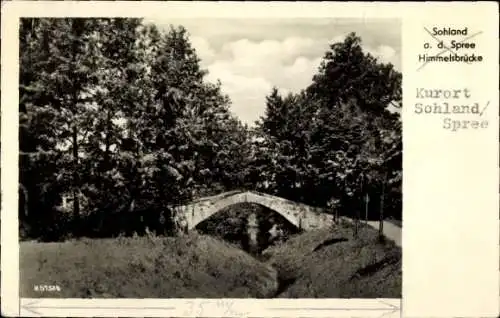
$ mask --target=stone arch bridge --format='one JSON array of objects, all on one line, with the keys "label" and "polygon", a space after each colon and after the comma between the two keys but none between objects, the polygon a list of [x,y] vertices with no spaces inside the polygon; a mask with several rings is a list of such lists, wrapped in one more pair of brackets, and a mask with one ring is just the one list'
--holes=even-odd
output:
[{"label": "stone arch bridge", "polygon": [[304,230],[310,230],[330,226],[333,222],[333,216],[324,212],[323,209],[306,205],[282,198],[252,191],[231,191],[214,196],[202,198],[185,205],[181,205],[173,207],[175,214],[175,220],[178,225],[185,230],[189,230],[193,229],[200,223],[221,210],[231,205],[248,202],[261,205],[278,213],[288,220],[292,224],[298,228]]}]

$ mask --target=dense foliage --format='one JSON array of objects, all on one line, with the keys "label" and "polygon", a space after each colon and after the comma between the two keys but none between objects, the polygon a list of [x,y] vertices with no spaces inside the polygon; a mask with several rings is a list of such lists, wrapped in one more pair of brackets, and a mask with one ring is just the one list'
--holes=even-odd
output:
[{"label": "dense foliage", "polygon": [[368,203],[371,219],[386,211],[386,215],[401,219],[402,144],[400,115],[397,109],[401,108],[401,74],[394,70],[393,65],[380,63],[372,56],[363,52],[360,38],[350,33],[343,42],[332,44],[310,86],[299,93],[282,96],[275,87],[267,98],[266,114],[257,124],[260,138],[255,142],[254,173],[250,175],[260,181],[255,183],[260,189],[283,197],[322,207],[329,207],[334,211],[358,218]]},{"label": "dense foliage", "polygon": [[311,85],[299,93],[281,96],[277,88],[268,96],[266,113],[255,128],[248,128],[230,113],[230,99],[221,91],[221,85],[205,81],[206,74],[184,28],[172,27],[165,31],[132,18],[94,19],[22,19],[20,27],[20,153],[19,216],[22,236],[52,240],[73,236],[112,236],[153,231],[164,234],[174,233],[175,227],[169,206],[189,201],[193,198],[239,188],[251,188],[310,204],[352,213],[361,209],[361,202],[368,195],[372,198],[370,212],[384,207],[397,218],[401,210],[401,126],[399,114],[388,111],[389,104],[401,105],[401,73],[362,52],[360,39],[351,34],[344,42],[332,45]]},{"label": "dense foliage", "polygon": [[54,239],[69,233],[76,235],[112,235],[144,231],[146,227],[161,232],[172,230],[171,217],[168,205],[188,200],[192,197],[228,189],[240,180],[243,160],[233,160],[246,155],[239,147],[246,138],[246,129],[229,112],[229,99],[221,93],[220,86],[204,82],[205,72],[199,68],[199,60],[190,44],[186,30],[181,27],[163,32],[136,19],[26,19],[21,22],[20,39],[21,64],[20,77],[20,207],[19,214],[23,231],[30,236]]}]

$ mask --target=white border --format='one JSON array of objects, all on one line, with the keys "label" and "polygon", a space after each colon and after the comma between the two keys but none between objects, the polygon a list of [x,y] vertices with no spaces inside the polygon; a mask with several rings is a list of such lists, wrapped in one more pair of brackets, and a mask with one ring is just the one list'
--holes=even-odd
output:
[{"label": "white border", "polygon": [[[380,307],[381,301],[376,299],[262,300],[243,299],[207,300],[200,299],[164,300],[129,299],[87,300],[19,299],[19,265],[17,205],[17,146],[18,56],[17,21],[20,16],[43,17],[124,16],[139,17],[159,15],[180,18],[201,18],[300,17],[403,18],[403,80],[404,104],[414,102],[414,88],[427,83],[438,85],[451,79],[474,87],[492,102],[489,113],[490,129],[480,132],[482,139],[447,136],[430,118],[426,123],[412,115],[410,107],[403,109],[404,133],[404,223],[403,243],[406,249],[403,255],[404,280],[403,285],[403,317],[429,317],[472,316],[493,317],[499,313],[498,284],[500,280],[498,269],[498,96],[498,5],[494,3],[463,2],[441,3],[304,3],[180,2],[36,2],[2,2],[2,215],[2,315],[24,315],[75,316],[193,316],[232,317],[236,316],[329,317],[399,317],[399,300],[381,300],[387,304],[388,311],[374,310]],[[475,66],[482,75],[480,79],[465,71],[466,66],[430,67],[417,74],[413,55],[420,49],[423,23],[454,23],[458,25],[471,24],[485,32],[482,42],[482,52],[490,61],[480,66]],[[475,146],[476,155],[471,160],[454,163],[464,149],[463,138],[468,147]],[[444,200],[453,200],[452,192],[461,196],[471,193],[474,197],[449,207]],[[176,307],[169,314],[161,309],[131,309],[141,307]],[[434,160],[425,163],[425,169],[416,168],[417,163],[432,155]],[[348,310],[355,307],[375,309],[371,311]],[[460,246],[463,250],[450,252],[453,246]],[[474,259],[475,272],[467,265]],[[416,182],[428,177],[425,185]],[[474,217],[467,217],[474,206]],[[434,178],[449,178],[439,183]],[[54,306],[73,307],[55,310]],[[308,310],[297,310],[297,304]],[[283,308],[279,310],[271,310],[273,306]],[[475,183],[467,184],[468,177]]]},{"label": "white border", "polygon": [[127,317],[136,316],[161,317],[294,317],[383,317],[395,318],[400,316],[400,299],[302,299],[298,300],[288,299],[167,299],[163,300],[151,299],[29,299],[22,298],[21,303],[21,316],[36,316],[47,315],[61,317],[87,317],[91,316],[106,317]]}]

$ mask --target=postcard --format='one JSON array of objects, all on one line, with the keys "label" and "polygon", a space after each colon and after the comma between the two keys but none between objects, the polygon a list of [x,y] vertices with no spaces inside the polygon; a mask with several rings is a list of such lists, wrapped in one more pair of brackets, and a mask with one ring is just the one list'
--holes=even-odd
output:
[{"label": "postcard", "polygon": [[490,2],[403,3],[365,2],[299,2],[26,1],[2,3],[1,221],[2,316],[69,317],[497,317],[499,313],[499,107],[498,3]]}]

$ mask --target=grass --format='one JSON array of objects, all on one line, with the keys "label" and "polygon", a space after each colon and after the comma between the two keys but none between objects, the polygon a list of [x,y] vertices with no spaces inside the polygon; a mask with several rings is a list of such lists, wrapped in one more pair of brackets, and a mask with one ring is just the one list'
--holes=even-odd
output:
[{"label": "grass", "polygon": [[[341,224],[329,229],[315,230],[292,236],[288,241],[265,250],[259,261],[236,246],[211,236],[193,233],[186,236],[149,239],[145,237],[105,239],[86,239],[55,243],[22,242],[20,246],[21,297],[80,298],[306,298],[400,298],[402,281],[401,250],[392,241],[381,242],[377,240],[378,231],[360,223],[359,239],[353,239],[353,229],[351,224]],[[61,292],[34,292],[34,284],[59,285]]]},{"label": "grass", "polygon": [[360,224],[359,238],[354,241],[352,224],[337,225],[332,229],[324,229],[312,231],[296,236],[279,246],[272,247],[263,252],[263,256],[267,262],[277,269],[280,283],[280,294],[275,296],[282,298],[400,298],[402,285],[401,250],[392,241],[378,242],[377,238],[378,232],[374,229],[366,225]]},{"label": "grass", "polygon": [[[152,240],[147,238],[89,239],[69,241],[61,243],[47,243],[23,242],[20,247],[21,297],[82,298],[213,298],[268,297],[274,294],[277,288],[276,271],[269,266],[262,263],[236,247],[212,237],[194,234],[188,236],[160,238]],[[59,285],[62,292],[34,292],[34,284]]]}]

